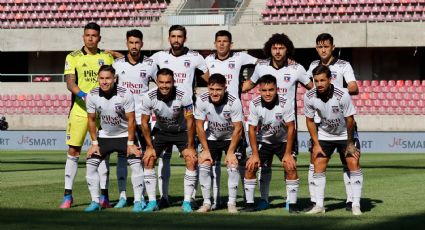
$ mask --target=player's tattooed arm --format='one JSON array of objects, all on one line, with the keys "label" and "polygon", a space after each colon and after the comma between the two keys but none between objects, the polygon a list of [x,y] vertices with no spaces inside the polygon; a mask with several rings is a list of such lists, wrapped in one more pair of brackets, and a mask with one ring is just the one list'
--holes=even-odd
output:
[{"label": "player's tattooed arm", "polygon": [[123,58],[124,56],[125,55],[120,52],[111,50],[105,50],[104,52],[108,54],[111,54],[112,55],[114,59]]},{"label": "player's tattooed arm", "polygon": [[76,78],[77,79],[75,74],[66,74],[65,77],[66,81],[67,89],[75,95],[76,95],[80,92],[80,88],[78,86],[76,82]]},{"label": "player's tattooed arm", "polygon": [[202,79],[206,82],[208,82],[209,78],[209,71],[207,70],[206,72],[201,75]]},{"label": "player's tattooed arm", "polygon": [[305,88],[308,90],[312,89],[314,86],[313,82],[311,80],[306,86],[305,84]]},{"label": "player's tattooed arm", "polygon": [[360,157],[360,153],[359,150],[355,147],[354,140],[354,116],[349,116],[344,119],[346,119],[347,131],[347,145],[346,154],[345,152],[346,157],[353,157],[357,159],[361,158]]}]

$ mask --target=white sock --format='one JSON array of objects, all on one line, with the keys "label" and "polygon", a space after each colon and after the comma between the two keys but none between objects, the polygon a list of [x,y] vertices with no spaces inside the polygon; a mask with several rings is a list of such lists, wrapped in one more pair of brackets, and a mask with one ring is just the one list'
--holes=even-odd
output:
[{"label": "white sock", "polygon": [[259,169],[260,177],[259,175],[260,181],[259,179],[260,187],[261,199],[262,199],[268,202],[269,194],[269,190],[272,174],[271,168],[269,167],[261,167],[260,171]]},{"label": "white sock", "polygon": [[134,195],[134,202],[142,201],[141,200],[142,195],[143,191],[144,185],[143,179],[144,181],[143,170],[141,164],[141,160],[139,159],[128,159],[128,162],[130,166],[132,175],[131,174],[131,179],[133,187]]},{"label": "white sock", "polygon": [[239,172],[237,168],[227,168],[228,176],[228,204],[232,204],[235,205],[236,203],[238,188],[238,187],[240,176]]},{"label": "white sock", "polygon": [[110,157],[109,153],[100,163],[98,169],[99,176],[100,180],[100,188],[103,189],[108,189],[109,185],[109,155]]},{"label": "white sock", "polygon": [[216,161],[216,162],[212,167],[212,178],[213,196],[213,201],[215,204],[219,204],[220,202],[220,189],[221,171],[221,163],[220,161]]},{"label": "white sock", "polygon": [[314,191],[315,191],[314,181],[313,177],[314,171],[314,164],[309,163],[311,164],[309,165],[308,178],[308,185],[310,197],[311,202],[316,202],[315,197]]},{"label": "white sock", "polygon": [[196,198],[196,194],[199,182],[199,167],[196,168],[196,172],[197,174],[196,179],[194,187],[191,198],[195,200]]},{"label": "white sock", "polygon": [[361,169],[360,169],[356,171],[350,171],[350,175],[352,192],[353,206],[360,206],[360,200],[362,192],[363,180],[363,174]]},{"label": "white sock", "polygon": [[345,203],[352,202],[352,192],[350,176],[350,172],[347,166],[345,164],[344,167],[343,176],[346,192],[347,198]]},{"label": "white sock", "polygon": [[156,201],[156,183],[157,179],[156,177],[155,168],[151,169],[146,169],[145,167],[144,172],[144,180],[146,191],[149,201]]},{"label": "white sock", "polygon": [[100,184],[99,186],[100,180],[98,170],[99,165],[100,163],[100,159],[94,158],[88,158],[86,162],[86,179],[88,187],[91,197],[92,201],[99,203],[99,196]]},{"label": "white sock", "polygon": [[67,155],[67,158],[65,166],[65,181],[64,179],[65,184],[64,188],[68,190],[72,190],[73,186],[74,179],[77,173],[78,167],[78,163],[79,157],[71,156],[72,155]]},{"label": "white sock", "polygon": [[254,197],[255,189],[257,182],[257,180],[255,179],[246,179],[245,177],[244,182],[245,191],[246,199],[246,203],[254,203]]},{"label": "white sock", "polygon": [[241,179],[241,182],[243,194],[244,199],[246,198],[245,191],[244,177],[245,175],[245,164],[241,165],[240,167],[238,167],[240,179]]},{"label": "white sock", "polygon": [[165,198],[168,199],[168,191],[170,175],[171,168],[170,163],[171,153],[163,152],[162,156],[158,160],[158,184],[160,196]]},{"label": "white sock", "polygon": [[286,179],[286,188],[288,196],[287,201],[288,199],[289,204],[296,204],[297,202],[297,195],[299,187],[299,179],[294,180],[290,180]]},{"label": "white sock", "polygon": [[202,195],[204,200],[203,203],[211,204],[211,196],[210,192],[211,188],[211,166],[206,164],[201,164],[199,167],[199,182],[201,186]]},{"label": "white sock", "polygon": [[324,197],[326,182],[326,176],[325,172],[321,173],[314,173],[313,178],[315,190],[314,192],[315,194],[316,205],[319,207],[324,207]]},{"label": "white sock", "polygon": [[125,198],[126,200],[126,187],[128,171],[127,168],[127,157],[121,154],[118,154],[117,164],[116,168],[116,172],[118,184],[118,189],[120,193],[120,198]]},{"label": "white sock", "polygon": [[190,171],[190,170],[186,168],[184,179],[184,201],[186,201],[190,202],[193,193],[194,187],[196,183],[197,177],[197,171]]}]

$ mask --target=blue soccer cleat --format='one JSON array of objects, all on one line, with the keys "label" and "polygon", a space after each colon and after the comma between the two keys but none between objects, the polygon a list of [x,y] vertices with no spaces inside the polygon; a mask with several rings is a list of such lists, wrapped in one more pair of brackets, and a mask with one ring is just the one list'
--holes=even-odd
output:
[{"label": "blue soccer cleat", "polygon": [[123,208],[127,206],[127,200],[124,198],[120,198],[118,202],[114,207],[115,208]]},{"label": "blue soccer cleat", "polygon": [[136,201],[135,203],[134,201],[134,205],[132,211],[132,212],[137,213],[139,213],[143,211],[146,207],[146,205],[145,201]]},{"label": "blue soccer cleat", "polygon": [[193,212],[192,208],[191,203],[190,201],[183,201],[182,205],[182,209],[184,213],[188,213]]},{"label": "blue soccer cleat", "polygon": [[108,197],[104,196],[106,195],[101,195],[99,199],[99,203],[100,205],[103,209],[112,208],[112,206],[110,204]]},{"label": "blue soccer cleat", "polygon": [[143,210],[143,212],[151,212],[158,211],[159,209],[157,203],[157,201],[149,201],[147,205]]},{"label": "blue soccer cleat", "polygon": [[269,209],[270,205],[269,204],[266,200],[263,199],[262,198],[256,208],[257,212],[258,211]]},{"label": "blue soccer cleat", "polygon": [[59,207],[61,209],[66,209],[70,208],[73,202],[73,198],[72,195],[65,195],[61,204]]},{"label": "blue soccer cleat", "polygon": [[101,208],[100,204],[94,201],[92,201],[88,207],[84,209],[84,212],[90,213],[91,212],[100,211],[101,209]]}]

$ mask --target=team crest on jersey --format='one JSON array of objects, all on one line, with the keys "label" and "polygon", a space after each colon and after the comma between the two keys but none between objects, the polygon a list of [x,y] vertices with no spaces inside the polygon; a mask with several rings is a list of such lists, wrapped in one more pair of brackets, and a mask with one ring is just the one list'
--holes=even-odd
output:
[{"label": "team crest on jersey", "polygon": [[115,111],[119,116],[124,117],[125,113],[125,111],[123,105],[120,103],[116,103],[115,106]]},{"label": "team crest on jersey", "polygon": [[338,106],[332,106],[332,112],[335,113],[339,113],[340,110]]},{"label": "team crest on jersey", "polygon": [[140,75],[140,77],[144,79],[145,77],[146,79],[146,74],[145,70],[141,70]]},{"label": "team crest on jersey", "polygon": [[186,60],[184,61],[184,65],[187,69],[188,68],[190,67],[190,60]]},{"label": "team crest on jersey", "polygon": [[235,67],[235,63],[233,62],[229,62],[229,66],[228,64],[229,69],[234,69]]},{"label": "team crest on jersey", "polygon": [[178,106],[173,106],[173,113],[179,113],[180,111],[180,107]]},{"label": "team crest on jersey", "polygon": [[102,59],[98,59],[98,63],[100,67],[101,66],[104,65],[104,60]]},{"label": "team crest on jersey", "polygon": [[286,82],[290,82],[291,77],[289,76],[284,76],[284,81]]},{"label": "team crest on jersey", "polygon": [[223,111],[223,117],[226,119],[230,119],[231,115],[230,111]]},{"label": "team crest on jersey", "polygon": [[333,71],[331,73],[331,80],[335,80],[337,77],[337,73]]},{"label": "team crest on jersey", "polygon": [[277,113],[276,112],[275,117],[278,122],[282,122],[283,120],[283,115],[281,113]]}]

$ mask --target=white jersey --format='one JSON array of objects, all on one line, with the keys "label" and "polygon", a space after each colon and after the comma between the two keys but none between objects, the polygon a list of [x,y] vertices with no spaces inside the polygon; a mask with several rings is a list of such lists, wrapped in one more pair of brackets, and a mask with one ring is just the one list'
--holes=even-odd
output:
[{"label": "white jersey", "polygon": [[248,124],[254,126],[258,126],[257,137],[257,141],[269,144],[275,144],[285,142],[287,141],[287,128],[286,123],[290,122],[295,120],[295,116],[294,109],[291,108],[291,105],[286,98],[278,94],[274,107],[271,109],[266,108],[264,102],[260,96],[257,97],[250,102],[249,109]]},{"label": "white jersey", "polygon": [[210,75],[217,73],[224,75],[227,81],[227,90],[230,94],[235,95],[240,95],[241,78],[241,74],[240,72],[242,67],[248,65],[253,65],[257,62],[257,58],[243,52],[233,52],[231,51],[227,59],[222,60],[218,59],[217,55],[214,53],[207,56],[205,60],[209,71]]},{"label": "white jersey", "polygon": [[[330,70],[332,75],[331,80],[332,84],[336,86],[336,87],[343,88],[344,86],[344,81],[347,83],[351,82],[356,80],[353,70],[349,62],[339,59],[335,58],[328,66]],[[309,78],[313,78],[312,72],[314,68],[318,66],[320,64],[320,60],[316,60],[311,63],[307,72],[307,74]]]},{"label": "white jersey", "polygon": [[223,101],[220,105],[214,105],[210,100],[209,93],[205,92],[198,97],[196,102],[195,111],[195,119],[202,120],[208,120],[208,127],[206,131],[206,135],[208,140],[230,140],[234,130],[233,122],[242,122],[243,118],[242,105],[240,100],[236,97],[227,92],[225,95]]},{"label": "white jersey", "polygon": [[148,115],[152,115],[152,110],[156,117],[155,127],[162,131],[171,132],[182,132],[187,130],[185,118],[185,113],[193,113],[193,108],[192,101],[191,97],[188,97],[186,92],[184,92],[174,87],[172,93],[172,97],[169,101],[165,101],[161,96],[157,87],[156,87],[143,96],[142,110],[142,114]]},{"label": "white jersey", "polygon": [[127,118],[125,114],[127,113],[134,112],[134,100],[132,95],[128,89],[118,86],[113,89],[113,95],[110,99],[105,98],[105,95],[102,90],[98,87],[92,90],[87,96],[86,102],[87,108],[87,113],[97,113],[100,119],[100,128],[98,133],[98,137],[107,138],[128,137],[128,122]]},{"label": "white jersey", "polygon": [[296,83],[300,82],[306,86],[310,81],[303,66],[297,63],[285,65],[279,69],[274,68],[270,59],[268,59],[259,61],[255,68],[254,72],[250,80],[255,84],[256,84],[259,78],[263,76],[268,74],[272,75],[277,79],[277,83],[278,93],[284,96],[292,106],[294,110],[295,108]]},{"label": "white jersey", "polygon": [[347,140],[347,128],[345,118],[350,116],[356,114],[355,108],[351,100],[351,98],[347,90],[341,88],[335,87],[331,84],[332,96],[326,103],[317,97],[317,91],[315,87],[304,95],[304,106],[305,116],[309,118],[314,118],[316,111],[319,118],[320,116],[321,121],[318,127],[318,136],[319,140]]},{"label": "white jersey", "polygon": [[165,68],[171,69],[174,73],[174,85],[181,90],[185,92],[187,96],[192,97],[194,88],[194,84],[195,70],[198,69],[204,73],[208,70],[204,59],[198,52],[190,50],[185,47],[182,55],[178,56],[174,56],[171,51],[171,49],[163,51],[160,51],[151,56],[155,63],[160,69]]},{"label": "white jersey", "polygon": [[141,111],[142,97],[149,89],[149,82],[151,79],[156,82],[156,78],[157,66],[153,62],[153,60],[147,57],[141,56],[139,62],[133,65],[129,61],[127,55],[125,57],[115,60],[114,67],[118,76],[118,85],[128,89],[133,94],[135,103],[135,107],[136,121],[139,126],[141,123]]}]

